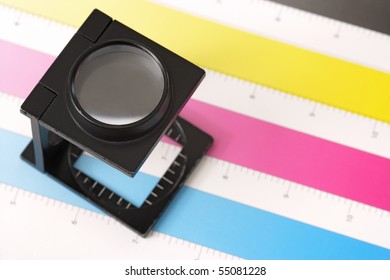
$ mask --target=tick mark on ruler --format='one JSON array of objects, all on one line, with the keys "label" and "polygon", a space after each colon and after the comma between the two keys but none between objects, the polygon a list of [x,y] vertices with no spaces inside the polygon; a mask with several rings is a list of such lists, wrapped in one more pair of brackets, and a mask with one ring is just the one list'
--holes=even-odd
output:
[{"label": "tick mark on ruler", "polygon": [[100,197],[104,192],[106,188],[104,187],[103,187],[98,194],[98,197]]},{"label": "tick mark on ruler", "polygon": [[20,22],[22,14],[20,13],[17,17],[17,18],[14,23],[15,26],[19,26],[20,24]]},{"label": "tick mark on ruler", "polygon": [[354,217],[351,213],[352,208],[353,204],[353,202],[352,200],[349,206],[346,218],[346,222],[352,222]]},{"label": "tick mark on ruler", "polygon": [[289,184],[289,185],[286,192],[283,196],[285,198],[289,198],[290,197],[289,194],[291,186],[291,184]]},{"label": "tick mark on ruler", "polygon": [[162,179],[166,181],[167,182],[172,185],[173,183],[173,181],[172,181],[167,178],[163,176]]},{"label": "tick mark on ruler", "polygon": [[13,200],[10,201],[10,204],[14,206],[16,205],[16,200],[19,193],[19,188],[16,192],[14,197]]},{"label": "tick mark on ruler", "polygon": [[373,128],[371,137],[375,139],[378,138],[379,134],[380,133],[376,130],[377,128],[377,122],[375,122]]},{"label": "tick mark on ruler", "polygon": [[78,222],[77,219],[80,209],[78,209],[74,218],[71,222],[73,225],[77,225]]},{"label": "tick mark on ruler", "polygon": [[249,97],[252,99],[256,99],[256,94],[257,86],[254,86],[254,87]]},{"label": "tick mark on ruler", "polygon": [[136,237],[132,239],[132,243],[137,244],[138,244],[138,236],[136,236]]},{"label": "tick mark on ruler", "polygon": [[340,37],[341,26],[340,24],[337,28],[337,29],[333,37],[336,39],[339,39]]},{"label": "tick mark on ruler", "polygon": [[167,150],[166,148],[165,153],[162,157],[163,160],[167,160],[168,159],[168,155],[170,147],[171,146],[167,145]]},{"label": "tick mark on ruler", "polygon": [[309,114],[310,117],[316,117],[317,104],[314,104],[314,106],[312,110]]},{"label": "tick mark on ruler", "polygon": [[226,170],[225,174],[223,174],[222,178],[226,180],[230,179],[229,178],[228,174],[229,176],[229,172],[230,166],[229,164]]},{"label": "tick mark on ruler", "polygon": [[196,258],[194,259],[196,260],[200,260],[200,259],[202,252],[203,248],[204,247],[200,246],[200,249],[198,253]]},{"label": "tick mark on ruler", "polygon": [[170,169],[167,170],[167,171],[174,175],[175,173],[176,172]]},{"label": "tick mark on ruler", "polygon": [[276,17],[275,16],[275,21],[280,22],[281,22],[282,18],[282,16],[281,18],[282,14],[283,8],[280,8]]},{"label": "tick mark on ruler", "polygon": [[149,200],[145,200],[145,201],[148,205],[152,205],[152,204]]},{"label": "tick mark on ruler", "polygon": [[98,183],[96,180],[92,185],[91,189],[94,189]]},{"label": "tick mark on ruler", "polygon": [[187,159],[187,156],[181,153],[179,153],[179,156],[183,158],[183,159]]}]

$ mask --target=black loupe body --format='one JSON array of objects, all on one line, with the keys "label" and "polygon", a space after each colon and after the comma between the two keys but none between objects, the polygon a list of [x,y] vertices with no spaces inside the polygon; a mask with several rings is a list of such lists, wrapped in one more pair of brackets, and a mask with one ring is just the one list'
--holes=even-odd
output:
[{"label": "black loupe body", "polygon": [[[153,225],[212,143],[210,136],[179,117],[178,114],[189,99],[205,75],[205,71],[101,12],[95,9],[54,62],[22,105],[21,112],[31,119],[33,139],[21,156],[42,172],[46,172],[95,204],[123,223],[144,236],[148,233]],[[85,151],[132,177],[136,174],[155,146],[164,134],[176,141],[182,146],[182,150],[141,207],[137,207],[74,167],[75,160]]]}]

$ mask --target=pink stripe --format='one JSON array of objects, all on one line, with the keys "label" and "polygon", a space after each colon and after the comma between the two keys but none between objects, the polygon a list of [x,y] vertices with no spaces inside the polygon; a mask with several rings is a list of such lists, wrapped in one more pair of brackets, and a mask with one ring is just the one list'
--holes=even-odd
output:
[{"label": "pink stripe", "polygon": [[[191,100],[181,114],[187,119],[213,135],[215,139],[215,143],[209,153],[211,156],[312,187],[318,189],[390,211],[390,160],[328,141],[275,125],[197,101]],[[0,73],[6,79],[1,79],[0,90],[22,97],[26,97],[32,88],[53,60],[53,57],[4,42],[0,42],[0,53],[5,55],[0,66]]]},{"label": "pink stripe", "polygon": [[0,40],[0,74],[1,90],[4,92],[11,93],[16,96],[23,98],[26,98],[36,84],[54,60],[54,57],[7,42]]},{"label": "pink stripe", "polygon": [[243,166],[282,178],[303,184],[321,190],[387,210],[390,210],[390,160],[299,132],[285,128],[197,101],[191,100],[182,112],[182,116],[211,134],[215,137],[215,145],[211,148],[209,155]]}]

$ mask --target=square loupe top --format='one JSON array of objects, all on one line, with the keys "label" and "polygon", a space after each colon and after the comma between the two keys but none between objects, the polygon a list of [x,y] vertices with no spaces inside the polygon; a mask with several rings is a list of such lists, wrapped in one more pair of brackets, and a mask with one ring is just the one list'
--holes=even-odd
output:
[{"label": "square loupe top", "polygon": [[191,96],[205,75],[205,71],[186,60],[117,21],[113,20],[102,12],[94,10],[54,62],[22,106],[22,112],[39,120],[41,125],[79,147],[131,176],[134,176],[162,136],[171,125],[185,104]]}]

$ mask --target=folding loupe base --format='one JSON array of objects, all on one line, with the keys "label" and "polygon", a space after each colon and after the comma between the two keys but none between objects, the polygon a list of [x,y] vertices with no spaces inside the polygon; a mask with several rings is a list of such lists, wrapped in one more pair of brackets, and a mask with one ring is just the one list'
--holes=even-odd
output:
[{"label": "folding loupe base", "polygon": [[[98,182],[89,177],[74,167],[74,164],[83,151],[82,149],[72,144],[53,133],[49,133],[48,140],[48,148],[45,149],[45,171],[50,175],[65,185],[73,191],[82,196],[115,218],[141,235],[146,236],[159,217],[195,167],[211,145],[213,140],[210,136],[183,119],[178,117],[167,131],[166,135],[173,140],[182,145],[182,149],[180,153],[146,199],[142,206],[138,208],[117,194]],[[37,163],[35,159],[34,146],[33,140],[29,144],[22,154],[22,158],[36,167]]]}]

